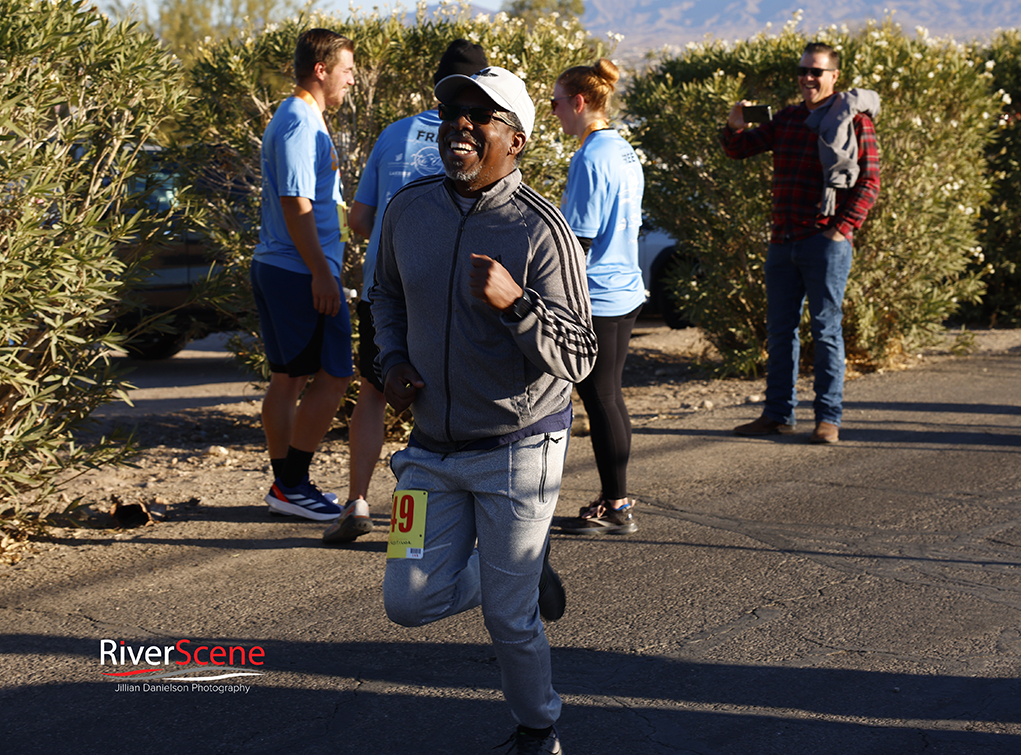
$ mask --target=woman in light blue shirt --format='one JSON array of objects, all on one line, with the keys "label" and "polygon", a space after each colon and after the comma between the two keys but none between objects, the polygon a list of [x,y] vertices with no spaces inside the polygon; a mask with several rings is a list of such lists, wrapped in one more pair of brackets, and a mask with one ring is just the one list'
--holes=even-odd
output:
[{"label": "woman in light blue shirt", "polygon": [[632,329],[646,296],[638,261],[638,238],[644,182],[641,165],[633,148],[610,126],[607,117],[609,101],[620,73],[615,65],[605,58],[591,66],[572,67],[559,75],[550,104],[565,133],[579,138],[581,146],[572,158],[561,209],[586,252],[588,282],[599,353],[593,372],[577,388],[590,418],[592,442],[602,489],[596,500],[581,510],[578,518],[564,526],[564,531],[584,535],[627,534],[635,531],[634,502],[627,497],[626,473],[631,441],[631,424],[621,389],[622,375]]}]

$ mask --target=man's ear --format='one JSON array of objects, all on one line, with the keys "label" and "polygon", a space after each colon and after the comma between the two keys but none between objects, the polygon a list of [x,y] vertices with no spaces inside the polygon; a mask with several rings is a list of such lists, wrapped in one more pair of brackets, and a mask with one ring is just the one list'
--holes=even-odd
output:
[{"label": "man's ear", "polygon": [[325,63],[321,62],[314,63],[314,72],[315,77],[319,81],[323,81],[328,73],[326,69]]},{"label": "man's ear", "polygon": [[517,156],[523,151],[527,140],[524,132],[516,131],[512,134],[512,139],[508,151],[508,155]]}]

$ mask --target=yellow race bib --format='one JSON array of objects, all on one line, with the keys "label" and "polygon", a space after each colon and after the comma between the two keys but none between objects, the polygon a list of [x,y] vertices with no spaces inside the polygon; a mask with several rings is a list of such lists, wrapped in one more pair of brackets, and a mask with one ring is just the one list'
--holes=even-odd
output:
[{"label": "yellow race bib", "polygon": [[419,559],[423,557],[428,492],[423,490],[399,490],[394,492],[387,558],[400,558]]}]

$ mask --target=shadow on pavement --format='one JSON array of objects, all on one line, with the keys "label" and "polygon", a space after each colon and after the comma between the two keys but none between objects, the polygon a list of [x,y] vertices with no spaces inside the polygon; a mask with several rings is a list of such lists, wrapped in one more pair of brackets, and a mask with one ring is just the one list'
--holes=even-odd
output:
[{"label": "shadow on pavement", "polygon": [[[896,444],[909,447],[913,444],[922,447],[936,445],[1021,446],[1021,436],[1014,425],[992,426],[983,431],[961,430],[943,423],[933,423],[933,430],[919,430],[903,428],[904,421],[897,421],[895,427],[886,428],[880,427],[873,421],[851,420],[842,426],[840,432],[841,442]],[[808,423],[799,422],[798,427],[805,425],[805,429],[789,435],[772,435],[757,437],[739,437],[730,430],[705,429],[695,428],[633,427],[632,435],[695,437],[717,440],[727,440],[744,443],[766,442],[801,445],[807,445],[811,427]],[[841,444],[816,446],[821,449],[839,448]],[[974,424],[961,427],[973,428]]]},{"label": "shadow on pavement", "polygon": [[[210,644],[260,645],[266,651],[265,675],[210,683],[251,685],[249,694],[218,694],[214,692],[115,692],[116,681],[103,681],[96,640],[10,634],[0,637],[0,647],[48,659],[47,665],[71,665],[84,680],[76,684],[28,684],[2,695],[6,748],[18,754],[72,752],[326,753],[439,754],[484,752],[502,740],[513,726],[498,690],[499,671],[488,645],[397,641],[390,643],[291,643],[259,638],[209,640]],[[554,679],[566,702],[559,726],[566,752],[590,755],[681,753],[954,753],[1016,753],[1021,751],[1021,736],[995,732],[996,725],[1021,723],[1021,680],[812,668],[698,663],[677,659],[558,647],[553,649]],[[151,637],[146,644],[172,644]],[[395,637],[414,634],[395,628]]]}]

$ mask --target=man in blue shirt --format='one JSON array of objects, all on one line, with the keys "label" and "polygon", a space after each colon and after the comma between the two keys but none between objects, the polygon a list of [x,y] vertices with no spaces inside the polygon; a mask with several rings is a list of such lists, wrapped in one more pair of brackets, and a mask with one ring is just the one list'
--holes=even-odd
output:
[{"label": "man in blue shirt", "polygon": [[348,39],[327,29],[311,29],[298,38],[294,60],[296,84],[294,95],[279,106],[264,134],[262,149],[262,223],[252,265],[252,281],[265,348],[272,375],[261,411],[275,479],[266,501],[273,512],[322,521],[344,518],[347,540],[372,530],[368,512],[343,511],[334,497],[325,495],[308,479],[311,460],[335,415],[353,373],[350,343],[350,322],[340,283],[343,255],[339,162],[323,111],[338,107],[354,79],[353,43]]},{"label": "man in blue shirt", "polygon": [[[365,166],[350,213],[350,228],[368,240],[363,267],[363,284],[358,309],[360,386],[358,399],[350,424],[350,468],[348,506],[369,507],[365,499],[375,466],[379,460],[384,438],[384,420],[386,405],[382,386],[373,366],[377,352],[368,296],[373,279],[383,212],[391,197],[403,186],[418,178],[443,172],[437,144],[437,132],[441,122],[435,108],[390,124],[379,136]],[[441,59],[434,77],[434,84],[450,75],[461,74],[468,76],[486,67],[488,63],[482,47],[459,38],[450,44]],[[341,520],[327,528],[323,536],[324,542],[340,542],[346,528]]]}]

